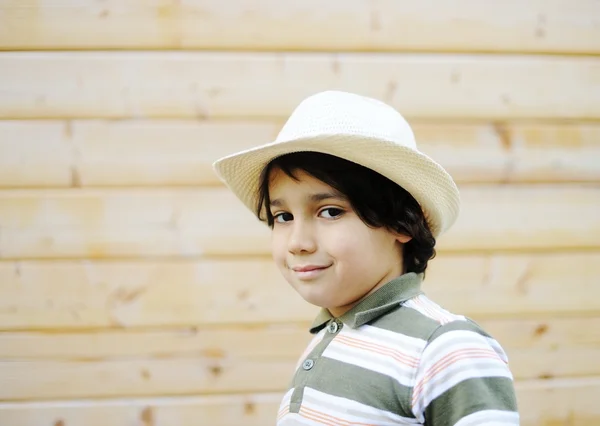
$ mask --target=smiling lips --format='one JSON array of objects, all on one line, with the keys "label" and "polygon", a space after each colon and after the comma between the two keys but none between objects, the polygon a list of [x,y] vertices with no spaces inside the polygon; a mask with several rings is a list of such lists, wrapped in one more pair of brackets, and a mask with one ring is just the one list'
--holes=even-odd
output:
[{"label": "smiling lips", "polygon": [[298,266],[290,268],[296,275],[299,279],[304,280],[308,280],[316,277],[332,265],[321,266],[323,265],[305,265],[303,266]]}]

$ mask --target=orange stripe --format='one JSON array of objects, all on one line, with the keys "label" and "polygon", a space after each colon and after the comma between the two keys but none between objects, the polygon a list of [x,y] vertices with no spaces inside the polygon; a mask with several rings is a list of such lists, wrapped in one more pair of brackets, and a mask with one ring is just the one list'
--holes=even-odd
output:
[{"label": "orange stripe", "polygon": [[414,357],[407,355],[396,349],[391,348],[384,345],[379,344],[371,342],[358,338],[345,335],[339,335],[336,339],[340,339],[354,342],[358,344],[374,348],[379,348],[382,350],[391,352],[397,354],[401,358],[408,360],[406,361],[417,362],[419,361],[418,357]]},{"label": "orange stripe", "polygon": [[414,389],[413,402],[417,399],[418,394],[422,391],[423,386],[433,378],[438,373],[454,363],[461,360],[468,359],[481,359],[485,358],[494,359],[500,359],[495,352],[487,349],[459,349],[461,350],[454,351],[446,355],[433,365],[427,374],[418,385],[416,385]]},{"label": "orange stripe", "polygon": [[434,319],[441,323],[448,322],[446,318],[441,314],[443,313],[439,312],[432,306],[427,305],[421,298],[419,295],[416,299],[415,297],[415,303],[420,306]]},{"label": "orange stripe", "polygon": [[422,298],[421,301],[422,304],[429,306],[429,308],[437,314],[440,322],[445,323],[451,322],[454,318],[451,313],[447,311],[440,306],[436,304],[428,298]]},{"label": "orange stripe", "polygon": [[475,358],[493,358],[497,359],[497,355],[492,351],[485,349],[461,349],[452,352],[446,355],[435,363],[429,370],[427,374],[422,381],[426,381],[437,374],[441,371],[457,361],[462,360],[471,356]]},{"label": "orange stripe", "polygon": [[[415,391],[413,397],[413,405],[416,404],[417,399],[420,397],[420,393],[422,392],[422,388],[427,384],[434,375],[429,377],[428,378],[428,379],[423,381],[417,386],[415,387]],[[481,356],[464,356],[458,357],[453,361],[458,361],[466,359],[471,359],[496,358],[491,356],[479,355]],[[474,377],[472,378],[476,378],[478,377]]]},{"label": "orange stripe", "polygon": [[312,420],[320,424],[326,425],[329,426],[340,426],[340,423],[333,423],[329,420],[326,418],[320,416],[316,416],[303,412],[306,410],[301,409],[299,413],[299,415],[310,420]]},{"label": "orange stripe", "polygon": [[[333,426],[347,425],[358,426],[374,426],[376,425],[363,423],[353,422],[327,414],[305,406],[302,406],[300,410],[300,414],[307,418],[314,420],[318,420],[326,422],[335,421],[338,423],[324,423],[326,424],[330,424]],[[304,414],[303,411],[309,412]]]},{"label": "orange stripe", "polygon": [[416,305],[421,307],[427,313],[436,320],[435,315],[426,305],[425,307],[419,296],[416,296],[413,301]]},{"label": "orange stripe", "polygon": [[417,358],[412,357],[405,355],[398,351],[379,345],[339,335],[335,340],[348,346],[360,348],[369,351],[389,356],[402,363],[411,367],[417,367],[419,363]]},{"label": "orange stripe", "polygon": [[277,420],[278,421],[280,421],[283,417],[289,413],[289,407],[290,406],[286,407],[278,413]]},{"label": "orange stripe", "polygon": [[436,314],[436,312],[432,311],[429,307],[425,306],[421,300],[417,298],[416,297],[414,301],[417,306],[418,306],[422,308],[429,317],[441,323],[442,322]]},{"label": "orange stripe", "polygon": [[431,376],[436,374],[456,361],[460,359],[461,360],[468,355],[472,355],[476,358],[491,358],[500,359],[494,351],[487,349],[461,349],[450,353],[446,355],[435,363],[430,369],[427,376]]}]

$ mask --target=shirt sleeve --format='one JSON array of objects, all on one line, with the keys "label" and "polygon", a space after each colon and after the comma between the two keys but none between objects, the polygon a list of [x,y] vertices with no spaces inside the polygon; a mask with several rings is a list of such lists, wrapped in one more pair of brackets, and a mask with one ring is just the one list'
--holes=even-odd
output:
[{"label": "shirt sleeve", "polygon": [[412,395],[412,404],[413,414],[421,423],[431,426],[479,426],[483,425],[506,426],[520,425],[513,379],[508,363],[508,359],[500,344],[473,322],[458,320],[439,326],[429,339],[419,363]]}]

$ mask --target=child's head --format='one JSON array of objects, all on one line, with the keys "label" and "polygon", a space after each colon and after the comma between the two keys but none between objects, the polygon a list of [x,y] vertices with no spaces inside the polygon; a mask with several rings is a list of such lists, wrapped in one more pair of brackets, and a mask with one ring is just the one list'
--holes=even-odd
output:
[{"label": "child's head", "polygon": [[259,217],[265,211],[264,219],[272,229],[272,248],[274,260],[287,281],[310,303],[335,310],[351,304],[380,285],[405,272],[425,273],[428,261],[435,255],[435,241],[420,206],[410,194],[397,184],[370,169],[335,156],[313,152],[300,152],[283,155],[270,162],[261,175],[256,213]]},{"label": "child's head", "polygon": [[273,255],[283,273],[306,300],[338,312],[379,285],[405,272],[423,273],[434,254],[435,239],[450,228],[458,216],[460,200],[458,189],[452,178],[437,162],[418,150],[413,132],[406,120],[392,107],[378,100],[346,92],[326,91],[308,97],[298,105],[279,133],[275,141],[219,159],[214,165],[217,174],[246,206],[272,227]]}]

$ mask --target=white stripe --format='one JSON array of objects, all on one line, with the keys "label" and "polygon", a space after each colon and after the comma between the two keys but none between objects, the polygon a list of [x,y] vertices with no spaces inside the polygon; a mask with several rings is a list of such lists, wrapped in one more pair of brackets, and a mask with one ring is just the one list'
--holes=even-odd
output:
[{"label": "white stripe", "polygon": [[304,395],[303,406],[347,422],[350,424],[355,423],[360,423],[378,425],[419,424],[416,419],[404,417],[388,411],[378,409],[352,400],[323,393],[312,388],[306,387],[304,391]]},{"label": "white stripe", "polygon": [[518,412],[495,410],[486,410],[474,413],[462,418],[455,426],[477,426],[484,424],[487,426],[510,426],[519,425],[520,418]]},{"label": "white stripe", "polygon": [[509,360],[507,354],[502,347],[498,341],[493,338],[489,337],[485,337],[487,342],[494,350],[506,364],[507,362],[508,364]]},{"label": "white stripe", "polygon": [[425,340],[411,338],[406,336],[400,337],[400,334],[387,331],[381,333],[374,327],[366,328],[363,333],[363,328],[356,330],[349,328],[343,328],[330,344],[339,344],[345,347],[353,345],[364,345],[367,352],[370,349],[383,351],[392,353],[401,359],[405,359],[410,363],[418,362],[427,343]]},{"label": "white stripe", "polygon": [[[470,378],[499,377],[513,378],[509,368],[497,352],[499,345],[492,346],[489,339],[473,331],[455,330],[439,336],[425,349],[417,375],[414,394],[414,411],[419,418],[426,406],[440,395],[459,383]],[[459,351],[483,351],[484,357],[486,352],[498,358],[480,358],[477,353],[473,354],[469,353],[461,355]],[[455,354],[462,358],[454,359],[443,359]]]},{"label": "white stripe", "polygon": [[504,377],[512,380],[512,376],[509,370],[498,362],[489,362],[480,360],[475,362],[467,359],[442,370],[442,372],[438,374],[428,381],[425,386],[420,388],[417,397],[415,408],[419,412],[429,405],[436,398],[453,387],[466,380],[479,378],[500,377]]},{"label": "white stripe", "polygon": [[280,404],[279,410],[280,410],[285,406],[289,405],[290,403],[291,397],[294,391],[294,388],[291,388],[285,393]]},{"label": "white stripe", "polygon": [[423,352],[421,366],[425,369],[434,364],[449,354],[459,350],[474,350],[487,351],[498,356],[498,360],[504,358],[496,351],[502,348],[498,345],[490,345],[489,339],[473,331],[461,330],[454,330],[443,334],[438,337],[429,344]]},{"label": "white stripe", "polygon": [[400,364],[395,360],[389,357],[379,356],[374,356],[369,352],[357,350],[349,350],[345,348],[341,348],[340,345],[330,345],[323,354],[323,357],[327,357],[342,362],[370,370],[387,376],[405,386],[412,387],[414,384],[414,373],[415,369]]},{"label": "white stripe", "polygon": [[276,426],[322,426],[323,424],[302,417],[298,414],[294,413],[289,413],[281,419]]},{"label": "white stripe", "polygon": [[466,380],[475,378],[498,377],[505,377],[512,380],[512,375],[506,366],[498,361],[494,363],[486,362],[477,362],[475,363],[471,360],[464,360],[445,369],[426,384],[419,392],[413,408],[414,412],[421,414],[430,403],[439,396],[451,388]]},{"label": "white stripe", "polygon": [[[367,348],[351,346],[338,339],[339,336],[353,336],[342,330],[323,352],[322,356],[383,374],[397,381],[402,385],[412,387],[414,384],[416,368],[418,364],[418,358],[406,360],[407,364],[392,356],[389,352],[381,353],[375,352]],[[411,353],[405,354],[400,351],[396,351],[398,357],[410,356]],[[383,346],[380,341],[377,344],[387,349],[395,350],[396,349]]]},{"label": "white stripe", "polygon": [[421,294],[411,299],[404,303],[404,306],[416,310],[425,316],[434,320],[441,324],[445,324],[454,321],[459,320],[463,321],[467,319],[463,316],[454,314],[443,308],[423,294]]},{"label": "white stripe", "polygon": [[419,358],[428,340],[413,337],[400,333],[368,325],[364,325],[357,329],[344,328],[342,331],[346,332],[349,336],[371,341],[380,345],[384,345],[406,353],[407,355]]}]

